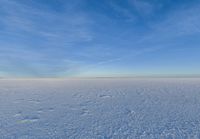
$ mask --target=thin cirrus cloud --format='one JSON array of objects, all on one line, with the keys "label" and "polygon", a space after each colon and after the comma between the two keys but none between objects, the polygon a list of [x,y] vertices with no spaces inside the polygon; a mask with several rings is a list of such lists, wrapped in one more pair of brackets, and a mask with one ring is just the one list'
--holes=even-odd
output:
[{"label": "thin cirrus cloud", "polygon": [[[171,1],[156,1],[138,0],[116,1],[112,0],[94,1],[90,0],[76,1],[52,0],[46,1],[4,0],[0,0],[0,37],[0,76],[35,77],[57,77],[90,75],[95,76],[106,74],[106,75],[118,73],[131,75],[138,74],[157,74],[169,74],[168,71],[173,74],[177,74],[179,70],[184,74],[199,74],[197,69],[200,68],[197,62],[200,58],[198,53],[199,47],[200,16],[199,15],[200,3],[194,0],[189,2],[185,0],[180,2],[179,0]],[[101,74],[100,69],[103,69]]]},{"label": "thin cirrus cloud", "polygon": [[[88,28],[89,20],[82,14],[74,14],[74,15],[66,13],[60,14],[53,12],[49,10],[45,11],[36,7],[32,7],[31,4],[26,5],[20,1],[1,1],[2,5],[2,11],[1,16],[4,17],[1,21],[2,25],[3,24],[1,32],[3,39],[1,39],[1,55],[3,63],[1,70],[10,71],[12,75],[20,75],[20,71],[24,71],[27,75],[36,76],[42,76],[44,73],[51,76],[55,74],[56,76],[58,67],[62,69],[67,71],[70,64],[66,62],[67,57],[58,56],[55,53],[56,50],[59,56],[61,50],[72,46],[74,43],[83,41],[85,42],[90,41],[92,37]],[[49,71],[56,72],[54,73],[47,73]],[[67,56],[70,52],[66,52]],[[55,65],[59,63],[61,65]],[[73,63],[77,63],[76,61]],[[33,66],[38,65],[40,66]]]}]

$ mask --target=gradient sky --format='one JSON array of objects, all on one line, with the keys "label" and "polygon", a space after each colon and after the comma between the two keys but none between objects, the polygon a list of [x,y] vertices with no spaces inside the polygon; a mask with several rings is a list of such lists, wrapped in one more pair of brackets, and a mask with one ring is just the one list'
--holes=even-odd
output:
[{"label": "gradient sky", "polygon": [[173,74],[200,74],[200,1],[196,0],[0,0],[0,77],[51,77],[86,76],[128,76],[132,75]]}]

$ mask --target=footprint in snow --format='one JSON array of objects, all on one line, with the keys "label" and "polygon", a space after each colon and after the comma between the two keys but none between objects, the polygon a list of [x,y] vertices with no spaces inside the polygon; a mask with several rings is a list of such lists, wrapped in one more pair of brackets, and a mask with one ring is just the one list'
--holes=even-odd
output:
[{"label": "footprint in snow", "polygon": [[54,111],[54,108],[50,108],[47,110],[51,111]]},{"label": "footprint in snow", "polygon": [[15,114],[14,113],[13,117],[20,117],[21,116],[21,112],[19,112]]},{"label": "footprint in snow", "polygon": [[77,93],[73,95],[73,98],[79,98],[84,97],[80,94]]},{"label": "footprint in snow", "polygon": [[43,109],[38,109],[37,112],[39,113],[43,113],[44,112]]},{"label": "footprint in snow", "polygon": [[38,121],[39,119],[39,117],[35,116],[26,116],[21,120],[17,122],[21,124],[26,123],[33,123]]},{"label": "footprint in snow", "polygon": [[90,113],[88,109],[82,109],[81,114],[81,116],[85,116],[90,115]]},{"label": "footprint in snow", "polygon": [[29,102],[39,104],[40,102],[40,100],[36,99],[30,99]]},{"label": "footprint in snow", "polygon": [[100,98],[111,98],[113,96],[109,95],[99,95]]}]

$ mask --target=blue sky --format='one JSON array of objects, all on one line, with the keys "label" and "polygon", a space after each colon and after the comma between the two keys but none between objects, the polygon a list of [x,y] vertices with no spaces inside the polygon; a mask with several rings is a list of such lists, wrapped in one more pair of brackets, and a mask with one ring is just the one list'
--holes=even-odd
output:
[{"label": "blue sky", "polygon": [[121,76],[144,75],[155,75],[200,74],[200,1],[194,0],[0,0],[0,77],[61,77],[94,76]]}]

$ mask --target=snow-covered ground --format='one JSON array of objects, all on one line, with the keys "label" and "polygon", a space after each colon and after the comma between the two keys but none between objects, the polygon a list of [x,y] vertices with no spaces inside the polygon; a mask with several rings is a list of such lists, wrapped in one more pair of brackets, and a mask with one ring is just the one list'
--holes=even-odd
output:
[{"label": "snow-covered ground", "polygon": [[200,79],[184,78],[174,79],[176,78],[148,78],[118,79],[114,78],[106,79],[98,79],[40,79],[20,79],[0,79],[0,139],[196,139],[200,138]]}]

